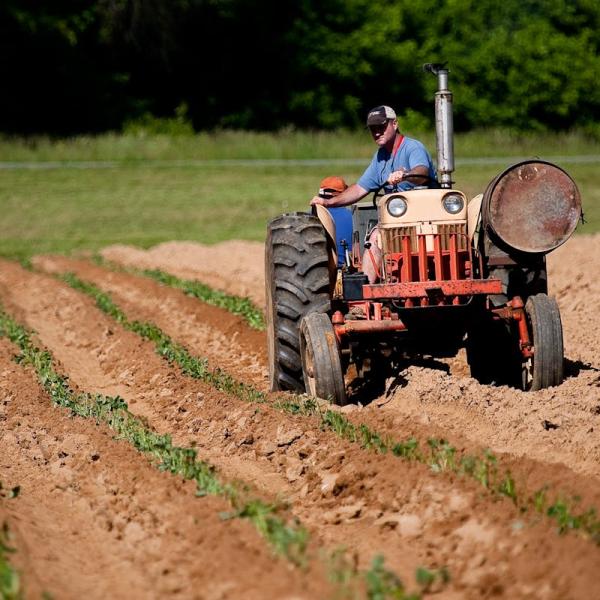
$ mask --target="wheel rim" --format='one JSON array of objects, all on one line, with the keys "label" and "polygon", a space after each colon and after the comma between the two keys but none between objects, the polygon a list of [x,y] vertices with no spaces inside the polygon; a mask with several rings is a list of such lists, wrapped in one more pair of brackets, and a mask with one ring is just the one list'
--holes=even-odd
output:
[{"label": "wheel rim", "polygon": [[313,396],[317,396],[316,387],[316,382],[314,370],[314,354],[310,345],[307,346],[304,336],[302,336],[301,344],[302,352],[305,357],[305,364],[304,368],[305,380],[309,393]]},{"label": "wheel rim", "polygon": [[303,318],[300,328],[300,343],[304,380],[306,391],[315,397],[329,400],[342,405],[346,403],[345,385],[338,346],[330,319],[325,313],[312,313]]},{"label": "wheel rim", "polygon": [[524,391],[528,391],[531,389],[533,382],[534,365],[534,361],[533,357],[529,357],[522,362],[522,388]]}]

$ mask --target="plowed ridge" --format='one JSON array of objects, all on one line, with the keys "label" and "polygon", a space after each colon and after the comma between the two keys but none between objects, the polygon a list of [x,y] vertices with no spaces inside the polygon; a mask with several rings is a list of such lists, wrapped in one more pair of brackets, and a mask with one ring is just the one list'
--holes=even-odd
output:
[{"label": "plowed ridge", "polygon": [[[600,303],[600,281],[596,275],[600,268],[600,234],[592,236],[576,236],[548,257],[550,292],[559,302],[563,324],[568,378],[560,387],[533,393],[524,393],[504,387],[496,388],[480,385],[469,377],[465,356],[424,366],[408,366],[382,397],[365,411],[377,413],[369,418],[384,418],[392,429],[407,420],[429,425],[499,451],[549,462],[561,463],[576,471],[599,478],[600,466],[600,324],[597,313]],[[103,257],[128,266],[160,268],[179,276],[215,283],[214,273],[220,269],[221,289],[240,295],[249,295],[260,306],[264,305],[263,246],[257,243],[227,242],[210,248],[199,244],[172,242],[145,251],[124,246],[110,247],[103,251]],[[243,265],[244,279],[240,281],[238,265]],[[249,288],[249,280],[255,281],[254,286]],[[202,259],[203,255],[209,258],[205,263]]]},{"label": "plowed ridge", "polygon": [[[47,274],[29,272],[10,262],[1,262],[0,298],[8,311],[38,333],[40,343],[51,350],[74,385],[84,390],[123,397],[134,414],[142,416],[156,432],[172,434],[174,444],[194,447],[227,477],[240,479],[268,498],[287,498],[291,512],[307,525],[318,545],[349,547],[361,568],[367,568],[375,554],[384,554],[388,566],[410,584],[416,567],[447,568],[452,580],[442,588],[444,598],[587,598],[600,596],[596,574],[600,551],[590,539],[574,534],[558,535],[555,522],[534,513],[522,514],[508,498],[492,494],[467,477],[431,471],[428,466],[369,451],[322,428],[317,416],[289,415],[271,406],[274,397],[257,406],[188,376],[156,354],[155,347],[101,312],[91,299],[51,275],[68,271],[108,292],[129,319],[152,322],[194,354],[258,389],[266,389],[264,337],[237,318],[140,276],[114,272],[86,261],[40,256],[34,264]],[[600,504],[597,437],[593,430],[598,414],[598,323],[580,325],[584,349],[577,344],[578,319],[591,316],[600,295],[586,274],[577,288],[566,278],[599,266],[593,254],[600,238],[575,238],[556,257],[579,256],[570,268],[551,262],[551,281],[563,309],[570,377],[560,388],[532,394],[480,386],[468,378],[461,357],[447,363],[448,373],[434,364],[407,367],[384,394],[366,407],[350,409],[349,418],[399,439],[443,435],[461,450],[479,452],[486,446],[503,453],[500,461],[510,467],[518,484],[531,491],[546,484],[569,495],[580,495],[582,507]],[[301,572],[274,560],[255,532],[236,521],[204,525],[217,515],[211,498],[197,499],[171,477],[152,470],[143,459],[93,425],[62,417],[71,430],[45,416],[58,414],[30,380],[29,384],[47,410],[22,415],[9,419],[6,432],[18,431],[23,424],[57,438],[60,430],[84,476],[87,468],[96,469],[101,461],[88,461],[89,446],[76,443],[79,425],[97,433],[92,452],[112,458],[105,478],[115,477],[121,462],[128,464],[122,479],[130,483],[146,468],[157,480],[146,486],[142,513],[154,515],[140,539],[147,542],[124,544],[119,536],[97,537],[116,579],[125,560],[129,580],[151,573],[148,597],[177,593],[190,598],[193,585],[212,585],[213,594],[197,593],[197,597],[253,597],[323,597],[323,588],[309,584]],[[199,263],[186,264],[190,246],[176,259],[172,243],[168,260],[179,263],[181,270],[172,270],[155,248],[140,263],[120,255],[122,262],[172,271],[177,275],[206,281]],[[262,292],[262,247],[236,242],[244,272]],[[60,589],[60,578],[51,585],[26,574],[44,572],[42,558],[29,554],[20,544],[25,579],[49,591]],[[26,461],[27,452],[3,435],[1,450],[13,448],[6,465]],[[63,475],[31,460],[28,468],[53,486]],[[238,271],[220,274],[225,291],[244,294]],[[230,544],[238,549],[218,568],[220,554],[204,557],[211,544],[227,553]],[[211,249],[214,266],[221,248],[231,265],[238,259],[231,244]],[[27,511],[21,505],[0,501],[14,523]],[[11,375],[3,385],[9,397],[25,384]],[[10,348],[4,344],[5,373],[21,373],[10,359]],[[96,488],[83,486],[82,507],[94,501]],[[116,522],[122,517],[112,505],[102,508]],[[103,592],[116,597],[133,582]],[[20,484],[21,471],[13,471],[7,484]],[[134,552],[154,548],[153,560]],[[101,523],[97,511],[82,517]],[[543,421],[553,422],[558,428],[544,430]],[[161,536],[175,532],[175,543]],[[131,486],[123,484],[122,493],[131,494]],[[106,250],[106,258],[116,259],[114,252]],[[165,568],[159,560],[174,562]],[[238,568],[250,561],[247,571]]]}]

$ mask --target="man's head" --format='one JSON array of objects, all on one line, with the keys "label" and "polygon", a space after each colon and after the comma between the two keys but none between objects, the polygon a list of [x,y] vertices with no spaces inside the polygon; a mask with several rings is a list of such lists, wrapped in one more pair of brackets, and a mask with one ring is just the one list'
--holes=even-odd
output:
[{"label": "man's head", "polygon": [[394,139],[397,128],[397,117],[395,111],[389,106],[382,105],[374,108],[367,114],[367,125],[376,144],[382,147],[387,145]]},{"label": "man's head", "polygon": [[347,185],[343,178],[336,176],[330,176],[322,180],[319,187],[319,197],[327,199],[336,196],[347,189]]}]

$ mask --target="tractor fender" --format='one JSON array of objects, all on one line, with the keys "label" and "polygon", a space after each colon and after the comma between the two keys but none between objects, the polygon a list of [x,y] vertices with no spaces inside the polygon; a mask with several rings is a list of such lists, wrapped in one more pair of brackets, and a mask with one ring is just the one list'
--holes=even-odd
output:
[{"label": "tractor fender", "polygon": [[325,231],[327,244],[329,273],[331,281],[335,281],[336,277],[338,261],[338,255],[336,237],[336,227],[335,222],[329,210],[325,207],[321,205],[315,205],[315,212]]},{"label": "tractor fender", "polygon": [[478,247],[481,224],[481,213],[483,197],[483,194],[479,194],[471,199],[468,203],[467,210],[467,231],[469,239],[474,247]]}]

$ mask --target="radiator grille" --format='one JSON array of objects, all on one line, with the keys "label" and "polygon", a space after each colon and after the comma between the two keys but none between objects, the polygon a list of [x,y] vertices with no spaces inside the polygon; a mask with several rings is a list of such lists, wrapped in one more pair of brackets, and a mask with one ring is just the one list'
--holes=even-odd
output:
[{"label": "radiator grille", "polygon": [[[402,252],[402,239],[406,236],[410,237],[412,252],[418,252],[416,228],[414,225],[409,227],[400,227],[392,229],[381,229],[382,250],[385,254]],[[457,250],[467,250],[467,248],[466,223],[457,223],[455,224],[441,224],[436,226],[438,235],[441,237],[441,244],[442,250],[446,251],[450,249],[450,237],[452,233],[457,233]]]}]

